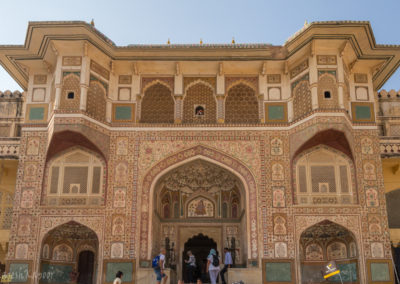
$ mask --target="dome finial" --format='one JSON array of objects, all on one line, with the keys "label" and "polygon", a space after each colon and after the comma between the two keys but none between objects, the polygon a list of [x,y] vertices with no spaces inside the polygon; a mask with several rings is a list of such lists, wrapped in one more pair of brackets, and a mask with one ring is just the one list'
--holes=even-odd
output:
[{"label": "dome finial", "polygon": [[167,43],[169,46],[171,42],[170,43],[170,38],[168,38]]},{"label": "dome finial", "polygon": [[200,45],[204,44],[203,43],[203,41],[201,37],[200,39]]},{"label": "dome finial", "polygon": [[234,44],[235,44],[235,40],[233,36],[232,39],[231,43]]},{"label": "dome finial", "polygon": [[95,25],[94,20],[93,17],[90,23],[94,28]]}]

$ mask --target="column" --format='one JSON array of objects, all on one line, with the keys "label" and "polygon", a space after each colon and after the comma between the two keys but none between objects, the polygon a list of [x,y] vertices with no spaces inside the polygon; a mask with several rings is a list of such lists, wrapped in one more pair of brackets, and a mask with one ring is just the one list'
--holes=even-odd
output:
[{"label": "column", "polygon": [[89,86],[90,74],[90,66],[89,64],[90,60],[88,56],[83,56],[82,63],[81,71],[80,84],[80,92],[81,90],[80,99],[80,110],[82,111],[86,111],[87,105],[87,94]]},{"label": "column", "polygon": [[183,75],[181,74],[176,74],[174,77],[174,94],[175,102],[174,121],[176,123],[182,123],[183,118],[183,114],[182,110],[183,106]]},{"label": "column", "polygon": [[106,121],[109,123],[111,123],[112,106],[112,103],[110,99],[108,98],[107,97],[106,108]]},{"label": "column", "polygon": [[217,75],[216,88],[217,110],[217,123],[224,123],[225,111],[224,107],[225,91],[225,80],[224,75],[219,74]]},{"label": "column", "polygon": [[318,74],[316,60],[316,55],[312,55],[310,58],[310,64],[309,70],[310,84],[312,100],[312,110],[314,110],[318,108]]},{"label": "column", "polygon": [[61,96],[62,86],[61,79],[62,81],[62,57],[59,55],[58,54],[55,72],[55,88],[56,90],[55,95],[54,110],[58,110],[59,109]]},{"label": "column", "polygon": [[293,121],[294,117],[293,102],[293,98],[292,98],[288,101],[287,105],[288,117],[288,121],[291,122]]},{"label": "column", "polygon": [[338,69],[338,99],[339,107],[342,108],[347,108],[347,106],[344,106],[344,84],[345,84],[344,80],[343,61],[343,60],[339,53],[337,65]]}]

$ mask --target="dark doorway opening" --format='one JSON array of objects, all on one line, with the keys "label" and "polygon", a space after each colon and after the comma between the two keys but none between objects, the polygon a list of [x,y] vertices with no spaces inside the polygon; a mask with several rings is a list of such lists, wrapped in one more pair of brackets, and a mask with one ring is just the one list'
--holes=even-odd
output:
[{"label": "dark doorway opening", "polygon": [[[209,283],[210,281],[208,273],[206,273],[207,259],[209,253],[212,248],[216,250],[217,249],[217,245],[215,241],[207,236],[202,234],[197,235],[191,238],[185,243],[184,248],[182,259],[185,260],[188,260],[187,251],[191,250],[195,257],[196,261],[195,279],[200,279],[204,283]],[[186,263],[182,260],[182,277],[185,283],[189,281],[187,274]]]},{"label": "dark doorway opening", "polygon": [[78,278],[78,283],[81,284],[92,284],[93,282],[94,268],[94,253],[91,251],[82,251],[79,255],[78,267],[78,271],[79,275]]}]

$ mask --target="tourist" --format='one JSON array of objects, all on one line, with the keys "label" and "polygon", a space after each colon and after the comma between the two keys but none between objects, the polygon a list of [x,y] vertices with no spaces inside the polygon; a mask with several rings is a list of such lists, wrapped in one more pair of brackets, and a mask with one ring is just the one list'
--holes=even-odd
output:
[{"label": "tourist", "polygon": [[194,284],[195,283],[195,279],[194,274],[196,267],[196,262],[195,257],[190,250],[187,253],[187,254],[189,257],[189,259],[187,260],[185,260],[185,262],[187,265],[187,272],[188,280],[190,284]]},{"label": "tourist", "polygon": [[206,272],[209,273],[211,284],[216,284],[217,279],[219,274],[220,269],[219,264],[219,258],[217,253],[215,249],[211,249],[210,252],[210,253],[207,258],[208,262],[207,263],[207,268]]},{"label": "tourist", "polygon": [[160,250],[160,254],[158,256],[159,260],[158,265],[154,267],[154,272],[155,270],[156,276],[157,284],[160,284],[163,278],[163,284],[165,284],[167,280],[168,276],[164,273],[165,265],[165,256],[166,252],[165,248],[163,248]]},{"label": "tourist", "polygon": [[224,275],[227,272],[228,268],[231,268],[233,264],[232,257],[230,251],[225,246],[224,251],[224,266],[220,273],[221,278],[222,282],[222,284],[226,284],[225,278]]},{"label": "tourist", "polygon": [[121,284],[122,282],[121,277],[122,279],[123,273],[122,271],[118,271],[116,274],[116,277],[114,281],[113,280],[113,284]]}]

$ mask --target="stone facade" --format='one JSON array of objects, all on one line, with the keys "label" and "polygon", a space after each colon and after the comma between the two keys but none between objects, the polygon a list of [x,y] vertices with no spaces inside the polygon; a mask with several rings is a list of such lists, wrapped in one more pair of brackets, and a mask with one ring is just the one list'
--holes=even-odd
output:
[{"label": "stone facade", "polygon": [[[400,147],[396,137],[397,99],[382,91],[377,104],[377,91],[395,66],[366,60],[361,64],[344,34],[354,35],[355,40],[362,42],[369,34],[368,23],[339,24],[333,23],[312,23],[280,47],[266,45],[128,46],[125,55],[109,40],[92,26],[80,22],[76,24],[94,41],[76,40],[65,46],[59,37],[53,38],[52,23],[43,24],[41,34],[36,34],[33,22],[29,26],[30,39],[40,43],[42,34],[48,34],[51,43],[48,52],[54,55],[55,61],[43,63],[43,70],[29,69],[29,62],[14,64],[4,57],[8,51],[0,46],[0,61],[13,66],[9,71],[27,89],[24,110],[25,123],[13,155],[19,157],[6,268],[12,271],[12,265],[25,261],[33,272],[42,272],[50,266],[58,265],[78,270],[81,257],[92,261],[97,283],[108,283],[108,262],[134,264],[133,280],[151,281],[150,261],[160,247],[167,246],[171,278],[181,278],[185,242],[201,234],[213,240],[219,252],[225,247],[232,248],[237,267],[228,273],[232,280],[241,277],[251,283],[269,283],[266,263],[290,263],[290,282],[311,281],[310,275],[329,260],[335,260],[355,275],[359,283],[370,283],[369,263],[386,263],[391,278],[391,249],[381,156],[398,154]],[[391,55],[400,62],[400,47],[386,47],[380,55]],[[317,39],[331,32],[325,25],[335,29],[331,46]],[[55,28],[69,34],[72,23],[62,23]],[[362,43],[363,53],[374,55],[377,51]],[[33,277],[26,282],[38,284],[38,279]],[[8,144],[0,142],[0,150]]]}]

